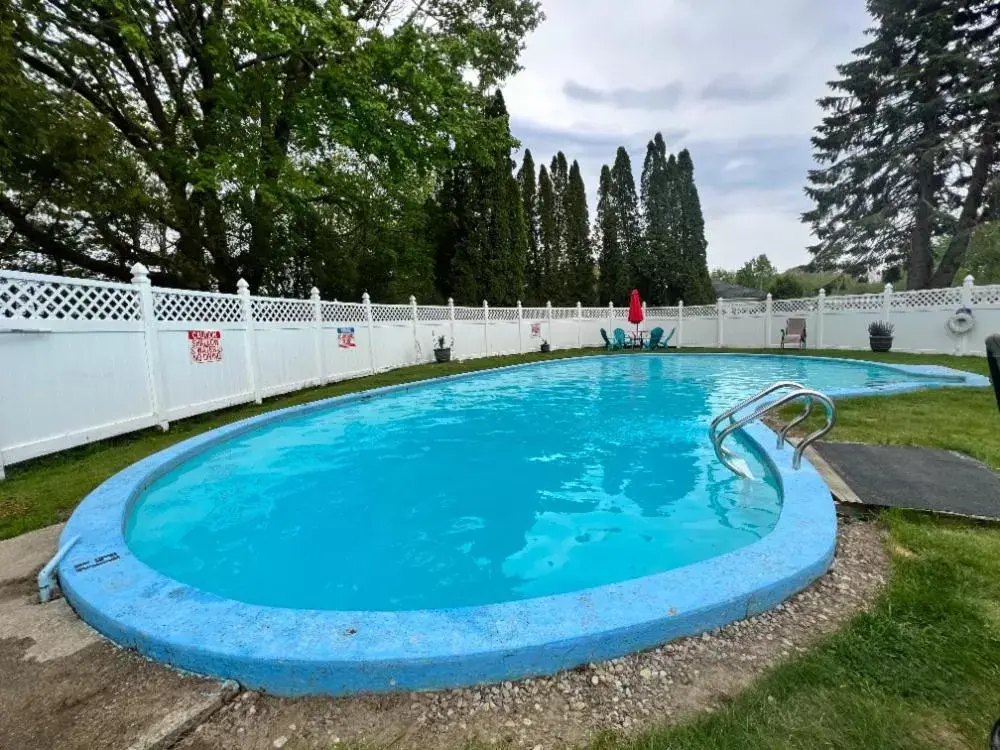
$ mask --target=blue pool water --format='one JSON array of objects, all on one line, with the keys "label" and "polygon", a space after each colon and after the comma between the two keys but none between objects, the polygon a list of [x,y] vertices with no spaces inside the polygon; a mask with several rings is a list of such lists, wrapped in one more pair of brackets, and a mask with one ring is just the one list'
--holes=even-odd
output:
[{"label": "blue pool water", "polygon": [[480,605],[567,592],[653,574],[720,555],[756,541],[774,527],[781,509],[781,491],[771,469],[745,443],[740,450],[761,481],[745,482],[728,473],[716,460],[705,432],[712,415],[774,380],[794,379],[821,390],[868,388],[917,380],[919,376],[873,365],[833,361],[703,355],[602,357],[568,360],[427,385],[272,423],[208,449],[156,480],[136,502],[125,524],[127,543],[139,559],[171,578],[215,594],[253,604],[325,610],[406,610]]}]

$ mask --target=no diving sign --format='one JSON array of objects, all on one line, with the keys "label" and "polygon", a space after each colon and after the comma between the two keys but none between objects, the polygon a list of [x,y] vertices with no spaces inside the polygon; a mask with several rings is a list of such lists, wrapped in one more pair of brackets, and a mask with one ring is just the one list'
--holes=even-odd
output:
[{"label": "no diving sign", "polygon": [[189,330],[188,335],[192,362],[201,363],[222,362],[221,330]]}]

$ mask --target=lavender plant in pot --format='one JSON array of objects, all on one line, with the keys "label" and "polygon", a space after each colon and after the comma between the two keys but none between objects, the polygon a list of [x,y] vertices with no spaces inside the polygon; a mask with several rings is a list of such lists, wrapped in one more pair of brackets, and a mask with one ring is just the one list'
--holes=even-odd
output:
[{"label": "lavender plant in pot", "polygon": [[435,346],[434,351],[435,361],[439,363],[449,362],[451,357],[451,349],[454,342],[446,345],[446,339],[444,335],[435,336]]},{"label": "lavender plant in pot", "polygon": [[868,329],[870,340],[870,347],[873,352],[888,352],[892,349],[894,326],[886,321],[875,321],[870,323]]}]

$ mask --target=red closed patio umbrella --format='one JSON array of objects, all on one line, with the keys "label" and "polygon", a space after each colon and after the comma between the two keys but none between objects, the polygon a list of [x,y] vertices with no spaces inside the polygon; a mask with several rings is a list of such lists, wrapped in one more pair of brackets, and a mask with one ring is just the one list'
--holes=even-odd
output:
[{"label": "red closed patio umbrella", "polygon": [[631,293],[628,316],[628,321],[636,325],[636,338],[638,338],[638,326],[644,319],[644,315],[639,293],[637,289],[633,289]]}]

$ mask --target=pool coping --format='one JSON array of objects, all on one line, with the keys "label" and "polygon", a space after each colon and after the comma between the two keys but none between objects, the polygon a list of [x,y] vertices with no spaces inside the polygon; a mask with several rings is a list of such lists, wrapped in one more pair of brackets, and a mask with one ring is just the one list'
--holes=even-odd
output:
[{"label": "pool coping", "polygon": [[[808,585],[830,567],[836,544],[836,519],[830,491],[808,459],[795,471],[791,470],[792,449],[776,450],[774,433],[758,422],[743,430],[756,443],[783,483],[783,506],[774,530],[757,542],[721,556],[646,577],[564,594],[474,607],[393,612],[360,612],[288,609],[247,604],[198,590],[162,575],[135,558],[125,542],[124,525],[131,503],[158,477],[204,449],[272,421],[394,393],[513,368],[546,366],[558,359],[487,369],[368,390],[269,412],[198,435],[144,459],[113,476],[84,499],[63,530],[60,543],[80,538],[58,567],[61,589],[81,618],[111,640],[151,658],[188,671],[236,680],[246,687],[286,696],[439,689],[549,674],[589,662],[613,658],[766,611]],[[896,393],[931,387],[982,387],[989,379],[936,366],[893,365],[825,356],[822,361],[847,361],[896,369],[916,375],[955,378],[953,383],[906,383],[874,389],[838,389],[829,393],[838,396]],[[800,357],[796,355],[715,354],[726,357]],[[708,353],[683,352],[668,356],[714,356]],[[611,356],[663,356],[629,353]]]}]

